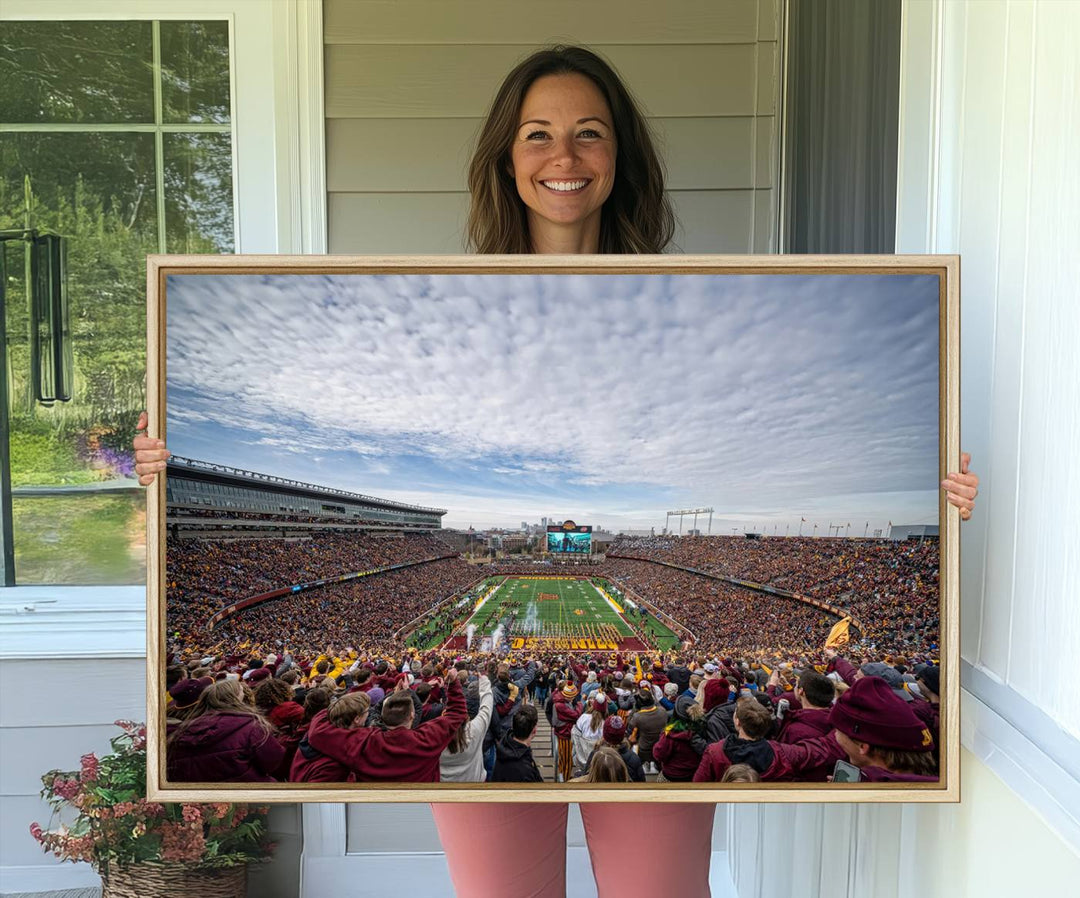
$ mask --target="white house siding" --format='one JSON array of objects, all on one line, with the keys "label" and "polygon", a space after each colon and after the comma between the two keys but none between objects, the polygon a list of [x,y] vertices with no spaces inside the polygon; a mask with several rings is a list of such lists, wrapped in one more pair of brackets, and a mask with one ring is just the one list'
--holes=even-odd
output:
[{"label": "white house siding", "polygon": [[444,3],[434,0],[326,0],[324,7],[328,220],[329,250],[336,253],[456,253],[464,250],[463,229],[467,208],[465,173],[477,132],[498,83],[515,63],[538,47],[559,42],[588,44],[612,61],[647,110],[669,171],[668,184],[680,223],[675,242],[681,252],[767,252],[776,250],[776,171],[779,80],[779,0],[658,4],[649,0],[544,3],[541,10],[527,2]]}]

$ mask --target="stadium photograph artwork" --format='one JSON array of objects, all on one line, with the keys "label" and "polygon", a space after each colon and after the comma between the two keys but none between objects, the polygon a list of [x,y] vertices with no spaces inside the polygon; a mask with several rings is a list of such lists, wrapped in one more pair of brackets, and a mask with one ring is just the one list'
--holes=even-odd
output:
[{"label": "stadium photograph artwork", "polygon": [[952,256],[605,256],[440,257],[156,256],[148,257],[149,420],[172,454],[148,495],[148,798],[172,801],[959,801],[959,514],[938,488],[946,472],[959,470],[959,258]]}]

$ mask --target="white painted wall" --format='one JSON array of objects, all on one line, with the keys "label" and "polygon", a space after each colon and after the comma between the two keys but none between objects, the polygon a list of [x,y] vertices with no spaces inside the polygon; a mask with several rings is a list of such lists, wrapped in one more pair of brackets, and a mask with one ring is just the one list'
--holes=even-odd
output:
[{"label": "white painted wall", "polygon": [[1075,659],[1080,653],[1080,621],[1074,586],[1080,563],[1080,361],[1075,347],[1080,340],[1080,257],[1075,246],[1080,235],[1080,3],[1058,0],[904,0],[897,251],[962,254],[962,442],[984,482],[976,515],[962,530],[962,803],[954,806],[741,808],[734,811],[729,845],[738,892],[742,898],[864,896],[882,898],[1075,894],[1080,872],[1080,712],[1076,699]]}]

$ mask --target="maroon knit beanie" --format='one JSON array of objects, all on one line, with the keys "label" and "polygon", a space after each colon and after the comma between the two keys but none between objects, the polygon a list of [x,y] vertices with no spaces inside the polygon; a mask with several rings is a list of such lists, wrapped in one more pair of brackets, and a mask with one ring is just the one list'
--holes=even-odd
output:
[{"label": "maroon knit beanie", "polygon": [[704,689],[703,708],[706,713],[714,707],[721,705],[726,703],[729,697],[730,689],[728,682],[724,679],[705,680]]},{"label": "maroon knit beanie", "polygon": [[302,706],[293,701],[287,701],[279,704],[269,711],[268,718],[276,727],[283,728],[292,725],[297,725],[303,720],[304,710]]},{"label": "maroon knit beanie", "polygon": [[865,677],[858,680],[834,705],[827,721],[838,730],[858,742],[863,742],[875,747],[917,752],[933,750],[934,744],[931,733],[903,700],[897,697],[885,681],[877,677]]},{"label": "maroon knit beanie", "polygon": [[612,745],[618,745],[622,742],[626,735],[626,725],[622,717],[614,714],[605,719],[603,727],[603,737],[604,741]]},{"label": "maroon knit beanie", "polygon": [[185,709],[194,705],[206,688],[214,682],[212,678],[205,677],[198,679],[184,679],[179,681],[168,690],[173,700],[174,707],[178,709]]}]

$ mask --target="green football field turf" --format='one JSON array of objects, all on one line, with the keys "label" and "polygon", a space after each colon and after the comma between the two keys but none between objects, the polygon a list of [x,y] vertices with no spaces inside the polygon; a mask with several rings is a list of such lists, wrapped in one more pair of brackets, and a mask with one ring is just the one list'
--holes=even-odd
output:
[{"label": "green football field turf", "polygon": [[[621,636],[632,636],[632,631],[590,582],[581,580],[558,580],[511,578],[501,585],[469,621],[478,625],[478,635],[490,635],[499,622],[511,614],[516,614],[515,630],[539,636],[555,636],[561,628],[571,627],[576,630],[585,624],[609,624],[615,627]],[[542,594],[553,595],[558,598],[541,600]],[[490,620],[490,626],[481,625]]]},{"label": "green football field turf", "polygon": [[[519,637],[572,638],[609,635],[610,631],[598,629],[603,626],[614,628],[615,639],[635,636],[633,631],[604,598],[593,584],[587,580],[512,578],[505,579],[467,623],[476,625],[474,637],[478,639],[492,634],[498,625],[514,616],[513,635]],[[645,627],[654,637],[659,647],[666,648],[679,644],[679,638],[650,614],[645,620]],[[638,619],[614,592],[607,588],[612,598],[637,625]],[[494,579],[490,583],[499,584],[500,580]],[[545,594],[554,598],[540,598]]]}]

